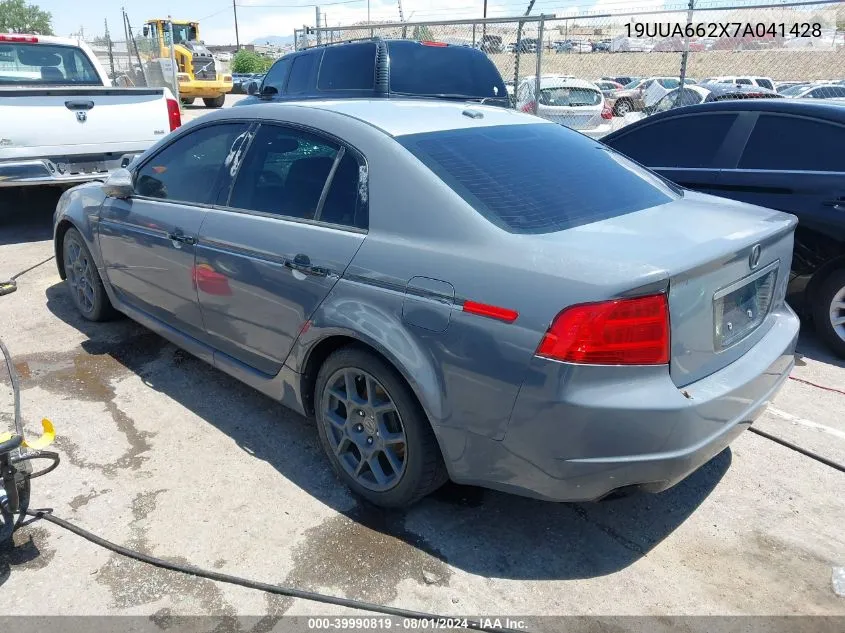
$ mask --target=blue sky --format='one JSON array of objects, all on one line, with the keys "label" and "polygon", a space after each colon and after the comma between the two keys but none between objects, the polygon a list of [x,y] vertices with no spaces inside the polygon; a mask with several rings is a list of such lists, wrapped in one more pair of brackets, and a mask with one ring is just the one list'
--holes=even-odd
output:
[{"label": "blue sky", "polygon": [[[211,44],[235,43],[232,0],[63,0],[28,0],[51,12],[56,34],[66,36],[83,28],[86,35],[102,35],[106,18],[114,38],[122,37],[121,5],[125,6],[134,28],[139,28],[145,20],[155,17],[165,17],[171,13],[174,18],[201,20],[202,39]],[[398,0],[264,0],[237,0],[239,29],[242,43],[267,35],[293,35],[293,29],[315,24],[315,5],[318,1],[329,25],[348,24],[367,20],[368,8],[373,21],[399,21]],[[684,6],[687,0],[536,0],[532,13],[569,15],[592,11],[622,14],[665,7],[674,9]],[[483,0],[403,0],[404,19],[417,21],[482,17]],[[527,0],[488,0],[488,17],[521,15],[527,6]],[[699,5],[757,4],[765,0],[696,0]]]},{"label": "blue sky", "polygon": [[[165,17],[170,13],[176,19],[200,19],[203,39],[208,43],[234,43],[234,23],[231,0],[100,0],[85,2],[70,0],[28,0],[51,12],[56,33],[65,36],[84,28],[85,34],[99,35],[104,31],[103,20],[107,19],[114,38],[123,32],[120,7],[125,6],[133,26],[137,28],[148,18]],[[290,35],[304,24],[313,25],[315,21],[315,4],[320,0],[238,0],[238,22],[242,42],[266,35]],[[406,20],[451,19],[481,17],[484,0],[402,0]],[[619,11],[642,9],[677,3],[685,0],[537,0],[533,13],[555,13],[559,15],[590,10]],[[326,0],[320,3],[330,25],[355,23],[367,19],[367,0]],[[488,0],[488,17],[523,14],[528,0]],[[394,0],[369,0],[371,20],[398,21],[398,2]]]}]

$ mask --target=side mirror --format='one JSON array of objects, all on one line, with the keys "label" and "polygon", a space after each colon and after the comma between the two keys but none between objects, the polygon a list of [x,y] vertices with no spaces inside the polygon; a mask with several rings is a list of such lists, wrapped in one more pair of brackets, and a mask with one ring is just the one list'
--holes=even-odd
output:
[{"label": "side mirror", "polygon": [[148,37],[150,32],[150,30],[149,26],[145,25],[143,28],[143,33],[144,37]]},{"label": "side mirror", "polygon": [[119,199],[127,199],[134,195],[134,187],[132,179],[132,174],[126,168],[121,168],[111,173],[101,187],[106,196]]},{"label": "side mirror", "polygon": [[255,81],[250,81],[247,85],[247,93],[250,95],[254,95],[257,91],[257,85]]},{"label": "side mirror", "polygon": [[260,93],[262,97],[271,98],[278,93],[278,89],[273,86],[263,86]]}]

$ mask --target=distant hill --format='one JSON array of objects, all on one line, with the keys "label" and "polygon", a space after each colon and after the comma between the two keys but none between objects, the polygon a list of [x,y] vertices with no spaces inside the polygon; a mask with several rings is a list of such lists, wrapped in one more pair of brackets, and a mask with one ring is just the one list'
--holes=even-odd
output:
[{"label": "distant hill", "polygon": [[255,45],[265,45],[282,46],[293,44],[293,36],[278,36],[270,35],[270,36],[254,38],[251,43]]}]

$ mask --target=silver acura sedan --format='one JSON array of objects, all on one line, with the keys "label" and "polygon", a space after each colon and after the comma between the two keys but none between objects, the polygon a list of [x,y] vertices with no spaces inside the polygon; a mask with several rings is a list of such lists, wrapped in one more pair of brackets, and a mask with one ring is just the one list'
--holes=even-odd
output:
[{"label": "silver acura sedan", "polygon": [[550,500],[596,500],[620,489],[666,490],[720,452],[759,415],[791,371],[799,321],[784,300],[796,221],[791,215],[682,190],[586,136],[532,116],[498,108],[448,102],[339,100],[250,106],[214,112],[182,127],[103,183],[84,184],[63,194],[55,215],[55,246],[60,274],[82,316],[97,322],[123,312],[177,345],[305,415],[314,417],[326,456],[344,483],[369,501],[385,506],[407,506],[448,479]]}]

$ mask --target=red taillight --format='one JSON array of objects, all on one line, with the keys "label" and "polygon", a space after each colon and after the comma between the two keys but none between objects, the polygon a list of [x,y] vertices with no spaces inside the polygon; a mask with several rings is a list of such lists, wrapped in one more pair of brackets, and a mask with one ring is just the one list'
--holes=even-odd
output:
[{"label": "red taillight", "polygon": [[38,43],[39,41],[38,37],[33,35],[5,34],[0,34],[0,41],[9,42],[34,43]]},{"label": "red taillight", "polygon": [[670,338],[668,305],[665,294],[572,306],[559,313],[544,337],[536,353],[540,356],[573,363],[609,365],[659,365],[668,363]]},{"label": "red taillight", "polygon": [[468,313],[491,318],[511,323],[515,321],[519,315],[517,311],[467,300],[463,303],[463,311]]},{"label": "red taillight", "polygon": [[421,41],[420,43],[423,45],[427,46],[440,47],[444,47],[448,46],[448,44],[443,42],[429,41]]},{"label": "red taillight", "polygon": [[532,101],[527,103],[520,108],[522,112],[529,113],[534,113],[536,105],[535,102]]},{"label": "red taillight", "polygon": [[170,127],[171,132],[181,126],[181,113],[178,101],[174,99],[167,99],[167,104]]},{"label": "red taillight", "polygon": [[611,109],[607,106],[605,106],[602,111],[601,114],[601,118],[604,119],[609,120],[613,118],[613,114]]}]

